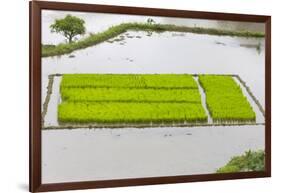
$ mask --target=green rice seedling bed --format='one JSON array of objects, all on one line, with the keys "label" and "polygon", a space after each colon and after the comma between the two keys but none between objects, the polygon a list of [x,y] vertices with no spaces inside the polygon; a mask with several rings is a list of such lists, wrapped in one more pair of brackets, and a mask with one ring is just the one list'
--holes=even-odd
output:
[{"label": "green rice seedling bed", "polygon": [[[164,123],[197,124],[205,124],[208,122],[207,115],[203,107],[197,84],[192,75],[182,74],[81,74],[66,74],[62,76],[60,88],[62,102],[58,107],[58,122],[63,125],[90,124],[115,124],[119,125],[134,124],[160,124]],[[239,86],[231,76],[213,75],[199,75],[199,81],[206,95],[206,100],[207,106],[214,124],[233,123],[251,123],[255,122],[256,116],[250,104]]]},{"label": "green rice seedling bed", "polygon": [[131,74],[66,74],[62,76],[61,89],[66,88],[126,88],[165,88],[169,89],[182,88],[188,88],[199,89],[195,81],[191,75],[177,74],[147,74],[143,75]]},{"label": "green rice seedling bed", "polygon": [[196,103],[201,104],[201,99],[200,94],[197,89],[154,89],[132,88],[61,88],[61,96],[63,101],[72,102],[101,102],[106,101],[111,102],[115,101],[124,102],[181,102]]},{"label": "green rice seedling bed", "polygon": [[203,88],[205,92],[206,96],[206,100],[207,106],[212,117],[214,122],[227,122],[232,121],[236,122],[255,121],[256,117],[255,113],[247,99],[243,94],[241,89],[239,86],[231,76],[226,76],[204,75],[199,75],[199,81]]},{"label": "green rice seedling bed", "polygon": [[62,78],[60,89],[62,101],[58,108],[58,118],[60,123],[91,124],[102,124],[118,123],[122,124],[137,123],[166,123],[187,122],[194,123],[207,121],[207,116],[201,104],[201,97],[199,92],[197,83],[191,75],[177,74],[129,74],[64,74]]},{"label": "green rice seedling bed", "polygon": [[185,103],[137,103],[129,102],[131,103],[121,102],[90,102],[92,103],[84,102],[64,102],[59,104],[58,111],[59,122],[62,123],[86,124],[89,123],[105,123],[103,124],[112,123],[167,123],[188,122],[192,123],[201,122],[207,122],[207,117],[203,108],[201,104]]}]

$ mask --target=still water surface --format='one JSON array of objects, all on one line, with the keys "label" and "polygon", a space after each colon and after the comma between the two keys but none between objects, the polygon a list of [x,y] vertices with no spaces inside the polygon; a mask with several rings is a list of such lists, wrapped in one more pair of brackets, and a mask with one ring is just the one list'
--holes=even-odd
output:
[{"label": "still water surface", "polygon": [[68,182],[83,181],[134,178],[162,176],[201,174],[213,173],[220,167],[227,163],[232,156],[243,154],[246,149],[256,150],[264,147],[264,126],[233,126],[231,127],[170,128],[155,128],[137,129],[133,128],[117,129],[92,129],[56,130],[42,130],[42,183],[49,183]]}]

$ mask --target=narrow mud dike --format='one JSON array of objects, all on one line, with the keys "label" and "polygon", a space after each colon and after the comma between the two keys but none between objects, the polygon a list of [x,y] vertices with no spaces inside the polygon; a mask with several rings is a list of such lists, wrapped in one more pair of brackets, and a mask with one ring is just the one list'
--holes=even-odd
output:
[{"label": "narrow mud dike", "polygon": [[262,106],[258,100],[251,91],[249,87],[247,86],[246,82],[241,79],[239,75],[234,75],[232,76],[236,77],[245,88],[249,94],[252,98],[254,102],[255,102],[259,109],[262,113],[265,118],[265,111]]},{"label": "narrow mud dike", "polygon": [[52,75],[54,74],[50,75],[49,74],[48,79],[49,79],[47,89],[47,94],[45,100],[43,104],[43,109],[42,114],[41,116],[42,118],[41,123],[43,127],[44,125],[45,117],[47,113],[48,107],[48,105],[50,101],[53,88],[54,77],[57,75]]},{"label": "narrow mud dike", "polygon": [[209,124],[213,124],[213,121],[208,108],[206,101],[206,96],[203,88],[198,79],[198,76],[193,76],[198,86],[199,91],[201,96],[202,104],[203,108],[204,108],[206,113],[208,117],[208,122]]}]

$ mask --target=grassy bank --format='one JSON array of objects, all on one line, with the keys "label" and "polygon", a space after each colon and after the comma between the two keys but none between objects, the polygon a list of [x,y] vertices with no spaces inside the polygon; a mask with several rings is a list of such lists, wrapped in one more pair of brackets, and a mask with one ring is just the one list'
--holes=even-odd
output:
[{"label": "grassy bank", "polygon": [[192,27],[172,25],[170,24],[158,24],[136,23],[123,23],[118,25],[110,27],[110,28],[102,32],[96,34],[92,34],[86,38],[80,40],[69,44],[67,43],[62,43],[56,46],[52,45],[42,45],[42,57],[54,56],[59,55],[67,54],[79,49],[87,48],[87,47],[95,45],[110,39],[119,35],[129,30],[140,31],[145,31],[162,32],[166,31],[183,32],[187,32],[200,34],[219,35],[227,36],[250,37],[255,37],[257,38],[264,37],[264,33],[257,32],[241,31],[234,31],[218,29],[210,28]]},{"label": "grassy bank", "polygon": [[226,165],[222,167],[217,170],[217,173],[229,173],[238,172],[257,171],[264,171],[264,169],[265,163],[264,165],[265,154],[263,150],[258,150],[260,151],[248,151],[244,154],[240,156],[236,156],[231,159]]}]

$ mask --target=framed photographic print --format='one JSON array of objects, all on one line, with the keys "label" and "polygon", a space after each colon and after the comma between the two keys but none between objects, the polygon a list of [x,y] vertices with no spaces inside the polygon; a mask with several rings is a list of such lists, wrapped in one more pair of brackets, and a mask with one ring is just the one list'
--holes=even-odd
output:
[{"label": "framed photographic print", "polygon": [[249,178],[271,177],[271,16],[205,12],[178,10],[70,3],[38,1],[30,1],[30,192],[142,185]]}]

